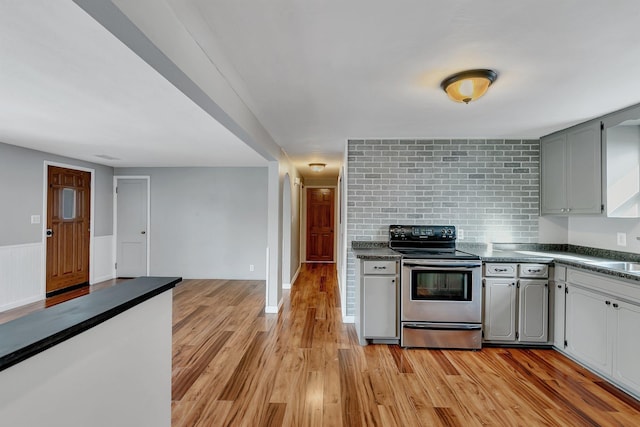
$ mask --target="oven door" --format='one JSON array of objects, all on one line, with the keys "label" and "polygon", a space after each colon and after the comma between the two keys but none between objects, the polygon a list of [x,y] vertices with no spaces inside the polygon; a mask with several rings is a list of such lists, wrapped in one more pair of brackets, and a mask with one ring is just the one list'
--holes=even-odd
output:
[{"label": "oven door", "polygon": [[401,295],[401,320],[415,322],[443,322],[466,323],[481,323],[482,305],[481,272],[481,263],[476,261],[436,260],[422,259],[416,260],[407,259],[403,261]]}]

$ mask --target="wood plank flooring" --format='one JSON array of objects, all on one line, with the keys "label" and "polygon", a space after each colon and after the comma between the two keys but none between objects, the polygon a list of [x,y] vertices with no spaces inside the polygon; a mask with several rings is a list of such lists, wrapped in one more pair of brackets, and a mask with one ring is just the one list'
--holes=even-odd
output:
[{"label": "wood plank flooring", "polygon": [[[286,291],[280,314],[264,314],[264,281],[185,280],[174,289],[172,427],[217,426],[483,426],[640,426],[640,402],[628,396],[553,350],[530,350],[485,348],[478,352],[411,349],[382,345],[358,346],[354,325],[342,323],[334,264],[305,264],[291,292]],[[0,323],[82,294],[87,289],[1,313]],[[92,286],[91,291],[117,283],[110,281]]]},{"label": "wood plank flooring", "polygon": [[282,311],[277,315],[264,314],[264,283],[255,281],[187,280],[176,287],[174,299],[174,343],[172,425],[176,427],[211,426],[517,426],[640,426],[640,403],[616,389],[555,351],[486,348],[478,352],[411,349],[382,345],[358,346],[354,325],[342,323],[334,264],[305,264],[290,293],[286,291]]}]

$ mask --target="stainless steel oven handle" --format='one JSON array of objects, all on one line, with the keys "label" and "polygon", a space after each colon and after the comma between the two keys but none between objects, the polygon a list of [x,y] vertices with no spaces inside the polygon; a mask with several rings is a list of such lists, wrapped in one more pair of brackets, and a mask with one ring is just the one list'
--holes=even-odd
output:
[{"label": "stainless steel oven handle", "polygon": [[471,268],[477,268],[481,267],[481,264],[439,264],[436,266],[426,266],[421,264],[409,263],[404,262],[403,266],[411,267],[416,270],[439,270],[446,269],[465,270]]},{"label": "stainless steel oven handle", "polygon": [[421,323],[405,323],[402,327],[409,329],[437,330],[481,330],[481,325],[477,324],[437,324],[431,323],[427,324]]}]

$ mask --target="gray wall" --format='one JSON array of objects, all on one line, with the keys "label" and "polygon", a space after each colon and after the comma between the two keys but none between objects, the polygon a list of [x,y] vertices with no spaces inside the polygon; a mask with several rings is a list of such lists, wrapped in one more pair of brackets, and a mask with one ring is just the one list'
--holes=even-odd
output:
[{"label": "gray wall", "polygon": [[41,215],[42,223],[46,220],[43,210],[43,182],[44,160],[76,166],[91,168],[95,170],[95,203],[94,232],[95,236],[106,236],[112,234],[113,215],[112,190],[113,169],[109,167],[6,144],[0,142],[0,198],[3,207],[0,211],[0,246],[42,242],[42,224],[33,225],[29,223],[31,215]]},{"label": "gray wall", "polygon": [[[266,272],[267,218],[267,168],[118,168],[115,175],[150,175],[151,195],[150,269],[152,275],[177,275],[187,278],[249,279],[265,280]],[[249,272],[249,264],[254,264],[255,271]]]},{"label": "gray wall", "polygon": [[354,292],[355,260],[350,247],[353,240],[388,240],[388,225],[393,224],[452,224],[465,230],[465,241],[478,242],[536,242],[538,237],[539,181],[539,140],[350,140],[348,144],[347,198],[347,315],[354,314]]}]

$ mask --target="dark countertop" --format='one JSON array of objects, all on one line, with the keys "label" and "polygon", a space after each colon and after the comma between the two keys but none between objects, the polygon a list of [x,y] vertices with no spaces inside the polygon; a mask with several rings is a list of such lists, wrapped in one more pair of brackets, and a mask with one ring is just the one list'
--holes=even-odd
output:
[{"label": "dark countertop", "polygon": [[[631,281],[640,283],[640,272],[629,272],[600,265],[596,263],[615,261],[640,262],[640,254],[622,252],[564,244],[538,244],[496,243],[492,244],[476,243],[462,243],[457,245],[457,249],[466,252],[479,256],[483,262],[526,263],[560,264],[583,269]],[[400,260],[403,255],[388,248],[388,241],[352,241],[352,248],[355,255],[358,259],[377,259]]]},{"label": "dark countertop", "polygon": [[0,325],[0,371],[4,370],[91,328],[123,312],[172,288],[183,279],[179,277],[140,277],[89,294],[21,317]]},{"label": "dark countertop", "polygon": [[400,260],[403,255],[399,253],[386,247],[374,247],[372,248],[365,248],[353,249],[354,253],[358,259],[377,260]]},{"label": "dark countertop", "polygon": [[516,245],[494,245],[484,245],[476,247],[462,247],[461,250],[479,255],[484,262],[538,263],[559,264],[583,269],[640,283],[640,272],[630,272],[600,265],[598,263],[617,261],[636,261],[634,254],[580,247],[570,245],[564,250],[557,250],[564,248],[551,247],[538,250],[534,247],[526,247],[521,250]]}]

